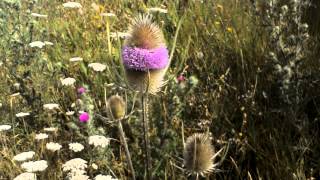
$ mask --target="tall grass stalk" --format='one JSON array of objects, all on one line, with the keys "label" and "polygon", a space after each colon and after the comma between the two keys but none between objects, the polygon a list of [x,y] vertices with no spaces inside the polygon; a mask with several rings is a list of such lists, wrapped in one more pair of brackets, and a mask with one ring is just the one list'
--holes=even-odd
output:
[{"label": "tall grass stalk", "polygon": [[108,53],[111,58],[112,55],[112,46],[110,36],[110,26],[109,19],[107,16],[106,21],[106,26],[107,34],[108,48]]}]

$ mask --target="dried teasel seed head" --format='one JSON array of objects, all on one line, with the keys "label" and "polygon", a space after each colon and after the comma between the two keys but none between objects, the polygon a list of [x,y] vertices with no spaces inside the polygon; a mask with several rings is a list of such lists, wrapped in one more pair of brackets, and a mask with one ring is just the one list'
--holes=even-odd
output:
[{"label": "dried teasel seed head", "polygon": [[108,100],[108,109],[110,114],[113,118],[117,120],[123,118],[125,115],[125,103],[123,99],[120,96],[116,95],[112,95]]},{"label": "dried teasel seed head", "polygon": [[134,19],[130,27],[129,28],[129,36],[126,40],[124,44],[133,47],[137,47],[147,49],[153,49],[161,46],[165,46],[165,40],[162,32],[158,25],[152,22],[152,16],[150,15],[139,15],[138,17]]},{"label": "dried teasel seed head", "polygon": [[184,155],[184,164],[187,171],[191,174],[203,175],[211,172],[214,170],[214,166],[213,159],[215,154],[214,153],[214,149],[212,145],[211,144],[209,136],[205,134],[196,133],[191,136],[187,138],[184,148],[183,157]]}]

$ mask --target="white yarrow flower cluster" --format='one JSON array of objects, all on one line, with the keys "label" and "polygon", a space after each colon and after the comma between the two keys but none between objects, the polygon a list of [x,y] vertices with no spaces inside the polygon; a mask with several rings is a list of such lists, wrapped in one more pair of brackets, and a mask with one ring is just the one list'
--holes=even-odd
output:
[{"label": "white yarrow flower cluster", "polygon": [[34,47],[40,48],[40,49],[44,47],[46,45],[53,45],[53,43],[48,41],[43,41],[45,42],[39,41],[35,41],[30,43],[29,42],[29,46],[33,48]]},{"label": "white yarrow flower cluster", "polygon": [[107,175],[102,175],[101,174],[97,175],[94,179],[95,180],[116,180],[118,179],[111,177],[113,176]]},{"label": "white yarrow flower cluster", "polygon": [[19,112],[21,113],[17,113],[16,116],[17,117],[22,117],[29,116],[31,114],[27,112]]},{"label": "white yarrow flower cluster", "polygon": [[68,60],[71,62],[83,61],[83,58],[79,57],[73,57]]},{"label": "white yarrow flower cluster", "polygon": [[98,165],[94,163],[92,163],[91,166],[94,170],[97,170],[98,169]]},{"label": "white yarrow flower cluster", "polygon": [[102,13],[99,15],[106,17],[115,17],[117,16],[113,13]]},{"label": "white yarrow flower cluster", "polygon": [[38,160],[40,161],[33,161],[25,162],[21,164],[21,167],[27,171],[27,172],[31,172],[44,171],[48,166],[47,161],[43,160]]},{"label": "white yarrow flower cluster", "polygon": [[35,154],[35,152],[33,151],[29,151],[27,152],[23,152],[19,154],[18,154],[12,158],[14,159],[13,160],[17,161],[21,161],[19,162],[27,160],[32,159]]},{"label": "white yarrow flower cluster", "polygon": [[2,131],[6,131],[12,128],[11,127],[10,125],[0,125],[0,133]]},{"label": "white yarrow flower cluster", "polygon": [[111,38],[117,38],[115,37],[121,38],[125,38],[129,36],[130,36],[130,34],[125,32],[111,32],[110,35]]},{"label": "white yarrow flower cluster", "polygon": [[109,145],[110,141],[110,139],[105,137],[106,136],[96,135],[92,135],[94,136],[90,136],[89,139],[89,143],[90,145],[94,145],[96,147],[101,146],[103,148]]},{"label": "white yarrow flower cluster", "polygon": [[146,10],[150,13],[155,12],[163,13],[167,13],[167,9],[165,9],[157,7],[151,7],[153,8],[149,8]]},{"label": "white yarrow flower cluster", "polygon": [[73,111],[67,111],[66,114],[67,116],[71,116],[74,115],[75,112]]},{"label": "white yarrow flower cluster", "polygon": [[61,80],[62,85],[66,86],[70,86],[74,84],[76,81],[76,79],[69,77],[68,78],[62,79]]},{"label": "white yarrow flower cluster", "polygon": [[65,2],[67,3],[63,3],[63,7],[66,8],[82,8],[82,5],[80,3],[76,2]]},{"label": "white yarrow flower cluster", "polygon": [[36,174],[28,172],[24,172],[26,173],[23,173],[14,178],[13,180],[36,180],[37,178],[36,179]]},{"label": "white yarrow flower cluster", "polygon": [[69,179],[74,178],[79,175],[85,175],[86,173],[85,169],[87,168],[87,161],[84,160],[80,158],[74,158],[76,159],[72,159],[63,164],[62,167],[64,172],[68,172],[68,175]]},{"label": "white yarrow flower cluster", "polygon": [[18,93],[11,94],[10,97],[16,97],[20,95],[19,91]]},{"label": "white yarrow flower cluster", "polygon": [[31,13],[31,16],[41,18],[47,18],[48,16],[43,14],[33,13]]},{"label": "white yarrow flower cluster", "polygon": [[42,129],[47,132],[55,132],[59,129],[55,127],[50,127]]},{"label": "white yarrow flower cluster", "polygon": [[33,48],[33,47],[37,47],[41,49],[41,48],[45,46],[45,43],[41,41],[35,41],[30,43],[29,42],[29,46]]},{"label": "white yarrow flower cluster", "polygon": [[47,149],[53,152],[60,150],[62,147],[59,143],[50,142],[46,144],[46,149]]},{"label": "white yarrow flower cluster", "polygon": [[53,43],[49,41],[45,41],[44,44],[47,45],[52,46],[53,44]]},{"label": "white yarrow flower cluster", "polygon": [[49,110],[59,109],[59,104],[51,103],[47,104],[45,104],[44,103],[43,108]]},{"label": "white yarrow flower cluster", "polygon": [[38,133],[40,134],[36,134],[35,138],[36,140],[40,140],[47,139],[48,138],[48,134],[42,133]]},{"label": "white yarrow flower cluster", "polygon": [[45,45],[53,45],[53,43],[48,41],[44,41]]},{"label": "white yarrow flower cluster", "polygon": [[69,149],[75,152],[79,152],[83,150],[84,148],[84,146],[82,144],[78,143],[70,143],[69,145]]},{"label": "white yarrow flower cluster", "polygon": [[87,66],[90,67],[95,71],[101,72],[105,70],[106,69],[106,65],[99,63],[91,63]]}]

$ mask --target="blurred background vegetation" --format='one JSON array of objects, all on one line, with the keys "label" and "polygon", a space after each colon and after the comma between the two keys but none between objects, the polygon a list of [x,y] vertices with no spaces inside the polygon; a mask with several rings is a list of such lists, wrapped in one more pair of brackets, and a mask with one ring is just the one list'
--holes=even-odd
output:
[{"label": "blurred background vegetation", "polygon": [[[2,138],[6,145],[1,147],[0,178],[11,179],[23,171],[11,161],[12,157],[19,152],[38,148],[31,138],[47,126],[57,126],[59,130],[54,140],[64,145],[72,141],[85,142],[85,137],[90,133],[87,126],[79,123],[77,115],[66,117],[65,112],[75,110],[70,104],[78,102],[77,87],[85,86],[89,91],[86,96],[94,107],[92,115],[96,131],[114,139],[119,139],[116,127],[100,116],[107,117],[104,101],[104,92],[108,97],[117,93],[126,99],[129,116],[124,123],[124,127],[137,176],[143,178],[142,141],[142,131],[139,113],[140,102],[135,102],[136,94],[126,89],[126,83],[120,57],[123,38],[112,37],[110,45],[107,40],[111,32],[126,32],[131,20],[140,13],[147,13],[149,7],[161,7],[168,10],[167,13],[153,12],[154,20],[163,29],[170,52],[175,47],[172,62],[167,74],[167,83],[160,93],[150,98],[151,139],[154,174],[158,179],[187,179],[186,174],[177,167],[182,167],[183,139],[196,132],[210,132],[213,138],[212,143],[217,150],[228,144],[228,150],[222,163],[218,168],[222,171],[209,175],[208,179],[311,179],[320,177],[320,145],[319,141],[320,129],[320,43],[320,4],[319,0],[305,1],[298,1],[300,9],[297,14],[293,12],[293,0],[280,0],[270,6],[269,1],[239,0],[194,0],[178,1],[152,0],[148,1],[86,0],[76,1],[82,4],[81,9],[66,9],[61,5],[66,1],[56,0],[2,0],[0,4],[0,101],[1,123],[9,123],[15,125],[15,131]],[[102,153],[88,150],[76,155],[63,151],[56,157],[39,150],[39,158],[48,160],[50,168],[40,175],[40,179],[62,179],[61,164],[70,158],[81,157],[99,165],[99,170],[89,170],[87,174],[92,176],[103,172],[110,174],[110,168],[119,179],[131,179],[125,163],[124,152],[117,140],[112,142],[110,148],[102,157],[95,154]],[[277,73],[277,65],[285,66],[293,61],[297,64],[291,69],[291,77]],[[61,108],[58,112],[49,114],[43,110],[43,104],[54,102],[60,104]],[[104,72],[94,72],[87,64],[97,62],[108,65]],[[77,80],[74,87],[61,86],[60,78],[72,77]],[[34,41],[48,41],[54,43],[39,49],[30,47],[29,43]],[[274,39],[272,34],[277,23],[281,25],[284,20],[288,29],[283,28],[280,35]],[[14,115],[20,112],[30,112],[31,116],[25,117],[26,127]],[[283,21],[278,17],[284,4],[288,6],[289,14]],[[285,39],[285,45],[290,51],[286,54],[277,44],[281,38]],[[300,29],[300,23],[308,23],[307,31],[300,35],[294,28]],[[70,57],[83,57],[81,62],[69,62]],[[103,17],[100,13],[113,12],[116,17]],[[32,17],[31,13],[46,14],[47,18]],[[298,38],[291,44],[288,39],[292,34]],[[276,60],[271,57],[272,53],[276,55]],[[300,17],[297,22],[292,17]],[[185,79],[177,79],[181,74]],[[302,49],[301,55],[296,52]],[[20,92],[19,96],[11,95]]]}]

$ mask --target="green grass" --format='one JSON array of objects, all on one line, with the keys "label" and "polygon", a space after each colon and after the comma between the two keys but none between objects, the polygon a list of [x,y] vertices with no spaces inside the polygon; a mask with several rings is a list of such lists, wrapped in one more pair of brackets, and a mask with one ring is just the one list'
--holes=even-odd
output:
[{"label": "green grass", "polygon": [[[258,15],[249,1],[230,0],[206,1],[167,1],[153,0],[143,4],[143,1],[91,1],[79,0],[83,7],[81,10],[63,8],[62,1],[31,0],[21,1],[5,0],[0,3],[0,63],[0,103],[1,124],[13,124],[16,129],[1,133],[0,179],[12,179],[23,171],[18,164],[11,159],[20,152],[32,150],[37,153],[36,159],[46,159],[50,167],[42,173],[37,173],[39,179],[63,179],[65,175],[60,166],[69,159],[80,157],[99,166],[98,171],[89,167],[87,173],[92,178],[98,174],[114,174],[120,179],[130,179],[124,151],[120,146],[116,124],[99,117],[107,117],[104,102],[104,91],[108,97],[117,93],[126,99],[128,118],[123,122],[134,166],[139,180],[144,177],[143,144],[143,134],[139,110],[141,106],[135,93],[125,88],[127,86],[121,60],[121,47],[124,40],[112,38],[108,44],[107,23],[111,32],[125,32],[132,19],[140,13],[147,13],[147,7],[166,5],[167,14],[154,13],[154,20],[163,29],[169,50],[173,56],[170,67],[166,75],[167,83],[159,94],[150,97],[150,135],[154,174],[157,179],[188,179],[186,173],[181,170],[184,139],[196,132],[210,132],[213,138],[212,143],[216,150],[228,146],[224,159],[218,168],[223,171],[209,174],[206,179],[304,179],[319,178],[320,168],[319,143],[320,93],[319,62],[317,24],[311,25],[311,40],[307,46],[305,56],[291,80],[295,85],[288,94],[293,102],[288,103],[284,100],[286,96],[280,93],[279,76],[274,71],[274,65],[268,54],[274,48],[270,41],[269,27],[264,26],[262,16]],[[54,126],[60,128],[56,135],[51,136],[50,140],[62,144],[64,149],[58,153],[51,153],[41,148],[41,143],[36,143],[33,136],[47,126]],[[78,121],[77,115],[66,117],[65,112],[83,107],[88,108],[88,104],[94,105],[92,112],[94,131]],[[112,138],[110,147],[104,150],[93,149],[86,141],[91,131]],[[75,90],[81,86],[86,86],[90,91],[82,98],[84,105],[77,104],[75,109],[70,105],[80,99]],[[85,151],[78,153],[69,153],[68,143],[77,141],[85,145]],[[51,41],[53,46],[46,46],[42,49],[30,48],[29,42],[38,41]],[[108,67],[102,72],[95,72],[87,65],[94,62],[104,63]],[[61,86],[60,78],[71,77],[77,79],[75,87]],[[58,103],[60,107],[59,111],[52,113],[45,111],[42,106],[47,103]],[[31,112],[30,116],[23,118],[28,126],[25,128],[21,119],[14,116],[20,112]],[[47,19],[38,19],[30,16],[30,12],[49,15]],[[100,16],[100,12],[112,12],[117,15],[108,19]],[[83,57],[83,62],[71,63],[68,59],[79,56]],[[182,72],[187,80],[179,84],[176,79]],[[20,92],[20,96],[10,97],[15,92]],[[94,2],[99,10],[94,10],[91,5]],[[20,83],[20,87],[16,87],[13,83]]]}]

